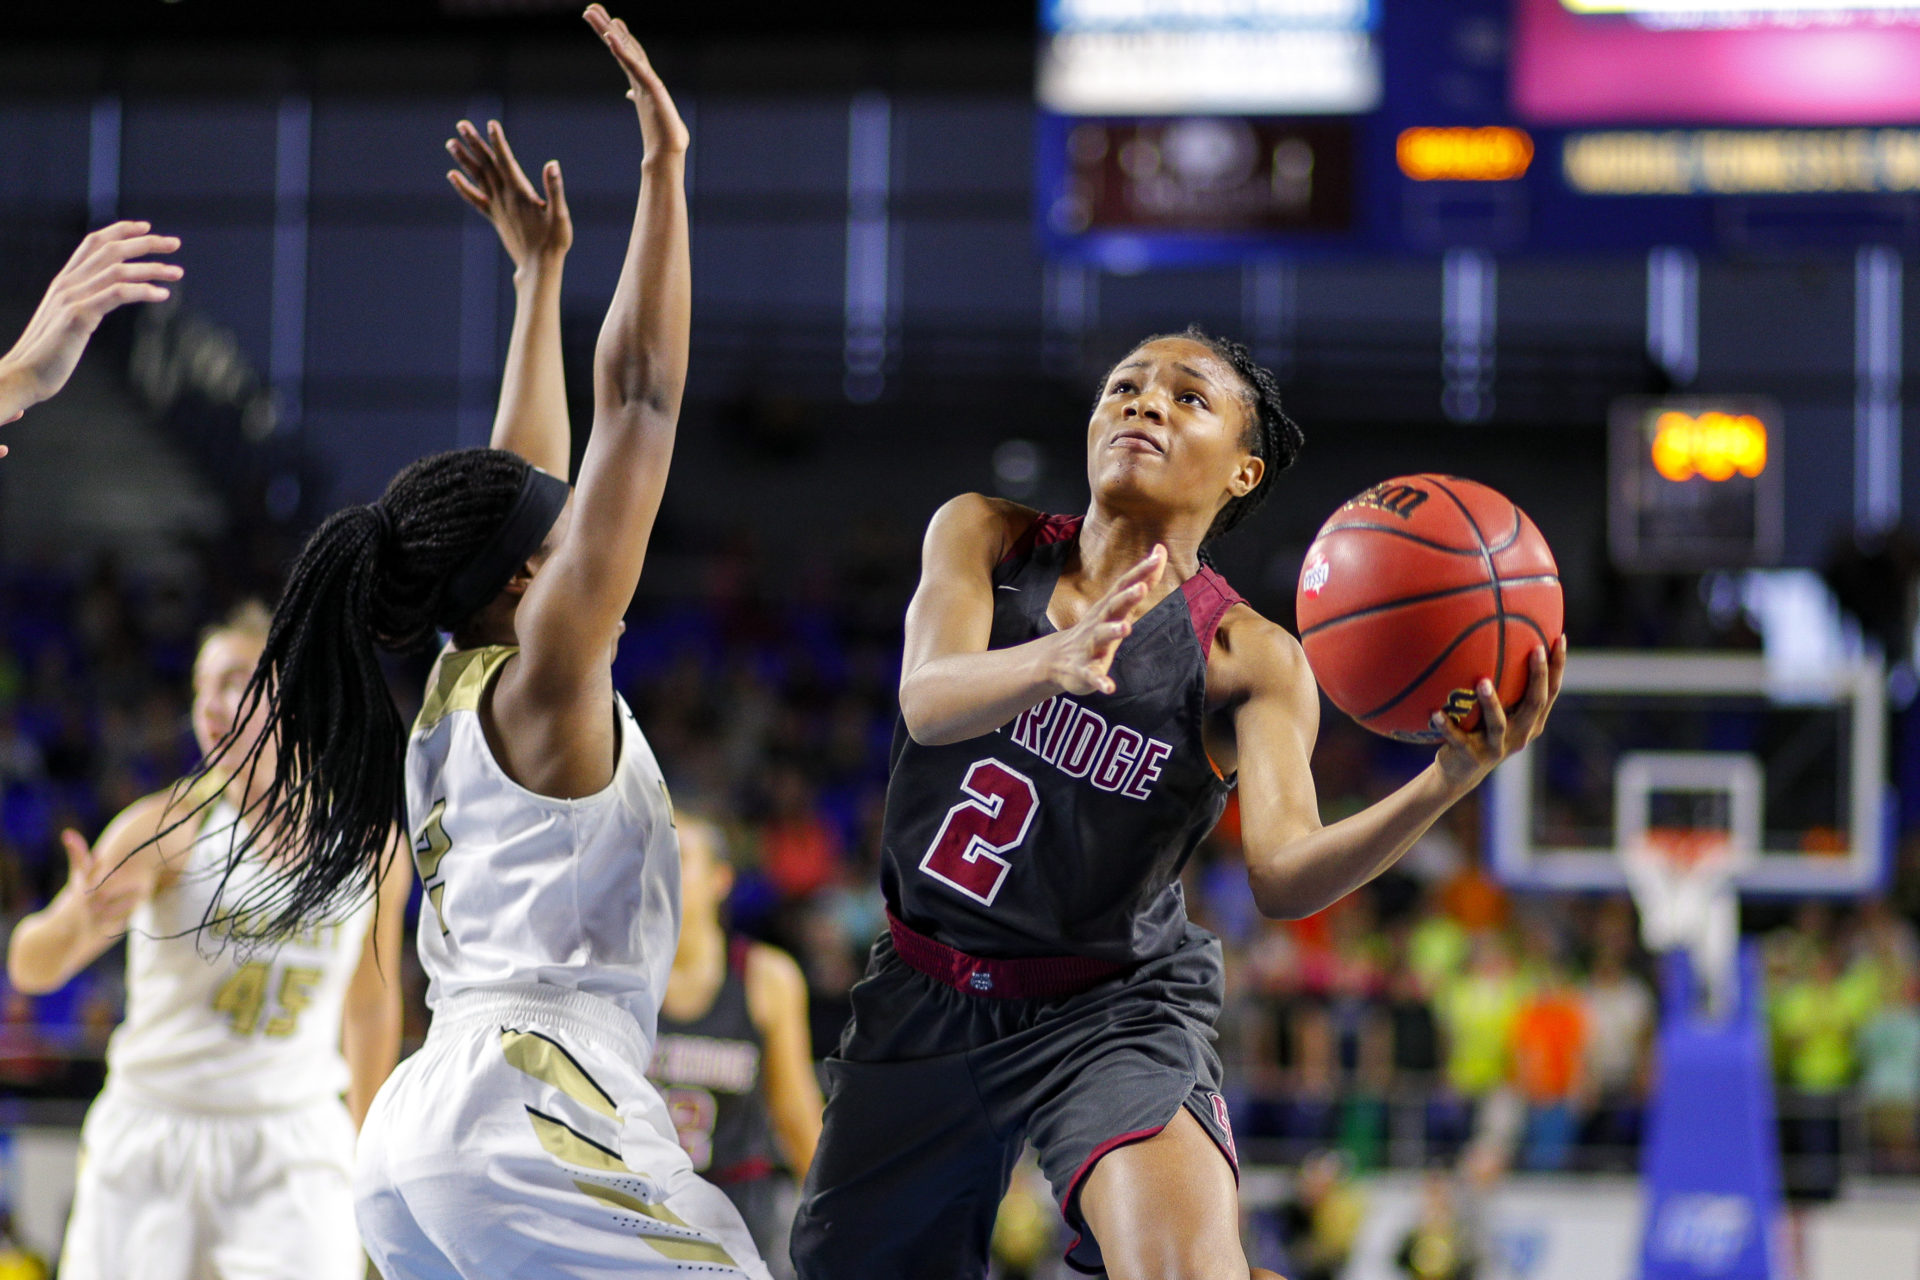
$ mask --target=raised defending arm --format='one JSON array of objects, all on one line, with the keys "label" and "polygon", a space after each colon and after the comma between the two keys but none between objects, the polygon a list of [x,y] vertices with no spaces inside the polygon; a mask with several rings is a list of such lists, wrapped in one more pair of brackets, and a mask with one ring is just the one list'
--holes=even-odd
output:
[{"label": "raised defending arm", "polygon": [[177,264],[137,260],[153,254],[177,252],[181,242],[175,237],[150,234],[149,223],[123,220],[87,235],[62,270],[56,275],[17,343],[0,360],[0,423],[12,422],[30,407],[51,397],[64,385],[104,315],[127,303],[164,300],[171,294],[166,284],[180,280],[184,272]]},{"label": "raised defending arm", "polygon": [[619,280],[599,338],[594,363],[594,427],[573,499],[573,528],[530,586],[517,623],[530,686],[559,701],[581,695],[589,672],[606,669],[606,651],[636,587],[669,467],[687,366],[691,292],[684,162],[690,136],[663,84],[623,22],[611,20],[597,3],[586,15],[625,72],[643,136],[642,182],[630,241]]},{"label": "raised defending arm", "polygon": [[536,191],[519,164],[499,121],[488,121],[485,137],[470,121],[461,120],[446,145],[459,167],[446,175],[457,193],[492,223],[514,265],[515,314],[490,444],[517,453],[546,472],[567,480],[571,461],[571,436],[563,374],[560,316],[561,276],[573,234],[559,163],[550,159],[542,170],[544,193]]}]

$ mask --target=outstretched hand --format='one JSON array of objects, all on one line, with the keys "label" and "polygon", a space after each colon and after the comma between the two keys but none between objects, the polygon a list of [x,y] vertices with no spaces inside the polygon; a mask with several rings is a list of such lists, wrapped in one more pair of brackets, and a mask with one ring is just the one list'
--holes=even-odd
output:
[{"label": "outstretched hand", "polygon": [[124,932],[128,921],[145,896],[146,886],[134,875],[113,876],[118,864],[108,865],[76,830],[62,829],[61,836],[69,867],[69,879],[63,893],[72,895],[88,926],[99,934],[115,935]]},{"label": "outstretched hand", "polygon": [[1559,694],[1567,660],[1567,641],[1563,634],[1551,648],[1536,645],[1529,657],[1529,680],[1526,694],[1509,716],[1501,704],[1492,681],[1484,678],[1477,683],[1475,693],[1481,715],[1481,726],[1470,734],[1441,712],[1435,712],[1431,724],[1445,738],[1436,759],[1447,780],[1462,791],[1476,785],[1504,759],[1520,751],[1540,734]]},{"label": "outstretched hand", "polygon": [[84,238],[68,262],[54,278],[18,342],[0,361],[0,423],[14,421],[28,408],[51,397],[67,382],[90,338],[106,314],[125,304],[165,300],[171,294],[165,283],[179,280],[184,272],[176,263],[138,260],[153,254],[177,252],[181,244],[177,237],[150,234],[150,223],[124,220],[95,231]]},{"label": "outstretched hand", "polygon": [[626,96],[635,103],[647,158],[684,153],[689,146],[690,135],[666,88],[654,70],[643,48],[633,36],[623,20],[610,18],[604,7],[596,2],[585,9],[584,18],[606,44],[627,76],[630,87]]},{"label": "outstretched hand", "polygon": [[1156,546],[1147,556],[1130,568],[1104,597],[1088,610],[1074,626],[1059,634],[1061,647],[1053,666],[1053,679],[1066,693],[1081,695],[1095,692],[1112,695],[1117,687],[1109,672],[1115,653],[1144,609],[1147,596],[1165,569],[1168,554],[1164,546]]},{"label": "outstretched hand", "polygon": [[536,190],[520,166],[499,121],[488,121],[485,136],[469,121],[461,120],[445,146],[460,167],[446,174],[456,192],[492,223],[517,271],[535,260],[554,261],[562,259],[572,244],[573,233],[559,162],[550,159],[542,169],[543,192]]}]

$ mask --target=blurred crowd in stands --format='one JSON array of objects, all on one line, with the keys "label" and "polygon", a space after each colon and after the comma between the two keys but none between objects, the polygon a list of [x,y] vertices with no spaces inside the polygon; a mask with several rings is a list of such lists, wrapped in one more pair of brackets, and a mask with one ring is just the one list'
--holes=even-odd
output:
[{"label": "blurred crowd in stands", "polygon": [[[1289,923],[1261,921],[1247,892],[1232,808],[1187,871],[1190,910],[1227,943],[1230,999],[1221,1031],[1244,1157],[1318,1169],[1450,1168],[1488,1152],[1501,1166],[1540,1170],[1633,1169],[1658,1015],[1657,977],[1626,896],[1514,896],[1490,879],[1479,861],[1481,810],[1470,800],[1427,836],[1398,869],[1319,916]],[[643,599],[622,642],[616,671],[680,802],[711,814],[728,830],[738,873],[733,926],[790,948],[811,985],[816,1054],[833,1047],[869,942],[883,927],[876,859],[898,672],[901,615],[915,570],[911,541],[878,529],[776,593],[761,578],[769,561],[748,543],[684,556],[677,599]],[[91,837],[120,807],[180,776],[192,763],[186,688],[198,627],[234,590],[209,572],[192,591],[146,585],[104,561],[82,580],[10,568],[0,584],[0,932],[59,888],[67,872],[56,833],[69,824]],[[1746,925],[1763,936],[1788,1181],[1814,1195],[1848,1172],[1920,1173],[1914,1118],[1920,1111],[1920,840],[1909,839],[1888,901],[1750,909]],[[0,1096],[89,1098],[101,1080],[100,1052],[122,1006],[117,956],[111,955],[64,991],[36,1001],[7,990],[0,1005]],[[1408,777],[1426,758],[1327,714],[1313,765],[1326,819],[1352,812]],[[406,711],[419,694],[427,658],[395,664],[392,684]],[[423,982],[415,984],[409,1034],[424,1035]]]}]

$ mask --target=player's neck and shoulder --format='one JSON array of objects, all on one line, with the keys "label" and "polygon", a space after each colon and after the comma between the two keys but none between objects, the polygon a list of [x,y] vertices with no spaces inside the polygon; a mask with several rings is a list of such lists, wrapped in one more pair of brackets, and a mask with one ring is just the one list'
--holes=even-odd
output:
[{"label": "player's neck and shoulder", "polygon": [[946,501],[931,517],[923,545],[925,563],[929,566],[958,562],[989,572],[1015,551],[1039,523],[1048,518],[1038,510],[1013,501],[977,493],[964,493]]},{"label": "player's neck and shoulder", "polygon": [[[987,571],[1044,547],[1064,543],[1072,544],[1062,570],[1062,585],[1072,592],[1097,597],[1164,539],[1110,519],[1097,510],[1088,516],[1049,514],[1015,501],[968,492],[949,500],[935,512],[926,532],[924,568],[962,565]],[[1156,599],[1177,588],[1185,574],[1165,574],[1153,594]]]},{"label": "player's neck and shoulder", "polygon": [[1209,703],[1215,708],[1229,707],[1263,694],[1278,693],[1300,688],[1315,689],[1302,645],[1287,629],[1263,616],[1242,600],[1227,609],[1214,633],[1208,659]]},{"label": "player's neck and shoulder", "polygon": [[682,948],[692,955],[677,955],[662,1010],[670,1019],[683,1024],[696,1023],[712,1013],[728,980],[737,974],[743,986],[748,1015],[756,1027],[763,1030],[797,1002],[803,1007],[806,996],[805,978],[797,962],[788,953],[764,943],[716,930],[707,945]]},{"label": "player's neck and shoulder", "polygon": [[697,1023],[711,1012],[729,976],[729,944],[726,934],[715,923],[689,919],[683,922],[682,931],[663,997],[661,1012],[667,1019],[683,1024]]},{"label": "player's neck and shoulder", "polygon": [[621,760],[621,729],[611,676],[612,640],[604,664],[586,668],[584,676],[561,689],[524,660],[524,650],[512,629],[492,620],[490,625],[470,627],[458,634],[437,660],[414,734],[429,730],[453,710],[466,710],[476,715],[494,762],[513,782],[541,796],[571,800],[598,794],[611,783]]},{"label": "player's neck and shoulder", "polygon": [[763,1034],[788,1010],[797,1008],[804,1011],[807,997],[806,979],[797,961],[785,951],[767,944],[755,941],[747,945],[742,975],[750,1019]]},{"label": "player's neck and shoulder", "polygon": [[210,774],[197,779],[190,779],[137,800],[111,821],[94,846],[96,856],[148,889],[148,896],[170,887],[183,869],[213,807],[220,804],[221,776]]},{"label": "player's neck and shoulder", "polygon": [[[1070,568],[1076,577],[1085,574],[1099,554],[1088,555],[1087,541],[1101,539],[1106,532],[1100,522],[1050,515],[1023,504],[978,493],[966,493],[949,500],[935,513],[927,532],[928,565],[953,557],[972,561],[987,570],[1044,541],[1072,539],[1081,544]],[[1268,688],[1314,687],[1301,644],[1282,627],[1261,615],[1243,600],[1236,600],[1221,616],[1207,643],[1210,701],[1216,706],[1241,701]],[[1197,561],[1197,546],[1190,554],[1173,556],[1153,598],[1158,599],[1202,575],[1209,575],[1218,591],[1233,595],[1223,578]],[[1080,594],[1100,595],[1100,577],[1116,577],[1137,560],[1137,555],[1113,574],[1099,574],[1078,585]]]}]

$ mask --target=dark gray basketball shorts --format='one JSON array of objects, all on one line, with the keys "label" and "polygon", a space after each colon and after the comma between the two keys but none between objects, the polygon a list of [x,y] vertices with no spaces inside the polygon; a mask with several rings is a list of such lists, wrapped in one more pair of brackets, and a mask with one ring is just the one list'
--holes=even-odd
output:
[{"label": "dark gray basketball shorts", "polygon": [[1095,1162],[1109,1150],[1156,1135],[1185,1106],[1233,1164],[1236,1158],[1213,1040],[1223,992],[1221,948],[1214,936],[1189,925],[1178,949],[1073,996],[1042,1000],[1000,999],[958,991],[905,965],[886,936],[875,945],[865,978],[853,989],[854,1020],[827,1063],[827,1120],[794,1223],[792,1255],[801,1280],[973,1280],[986,1274],[994,1216],[1024,1142],[1031,1141],[1076,1238],[1066,1255],[1070,1267],[1101,1275],[1100,1250],[1079,1213],[1077,1194]]}]

